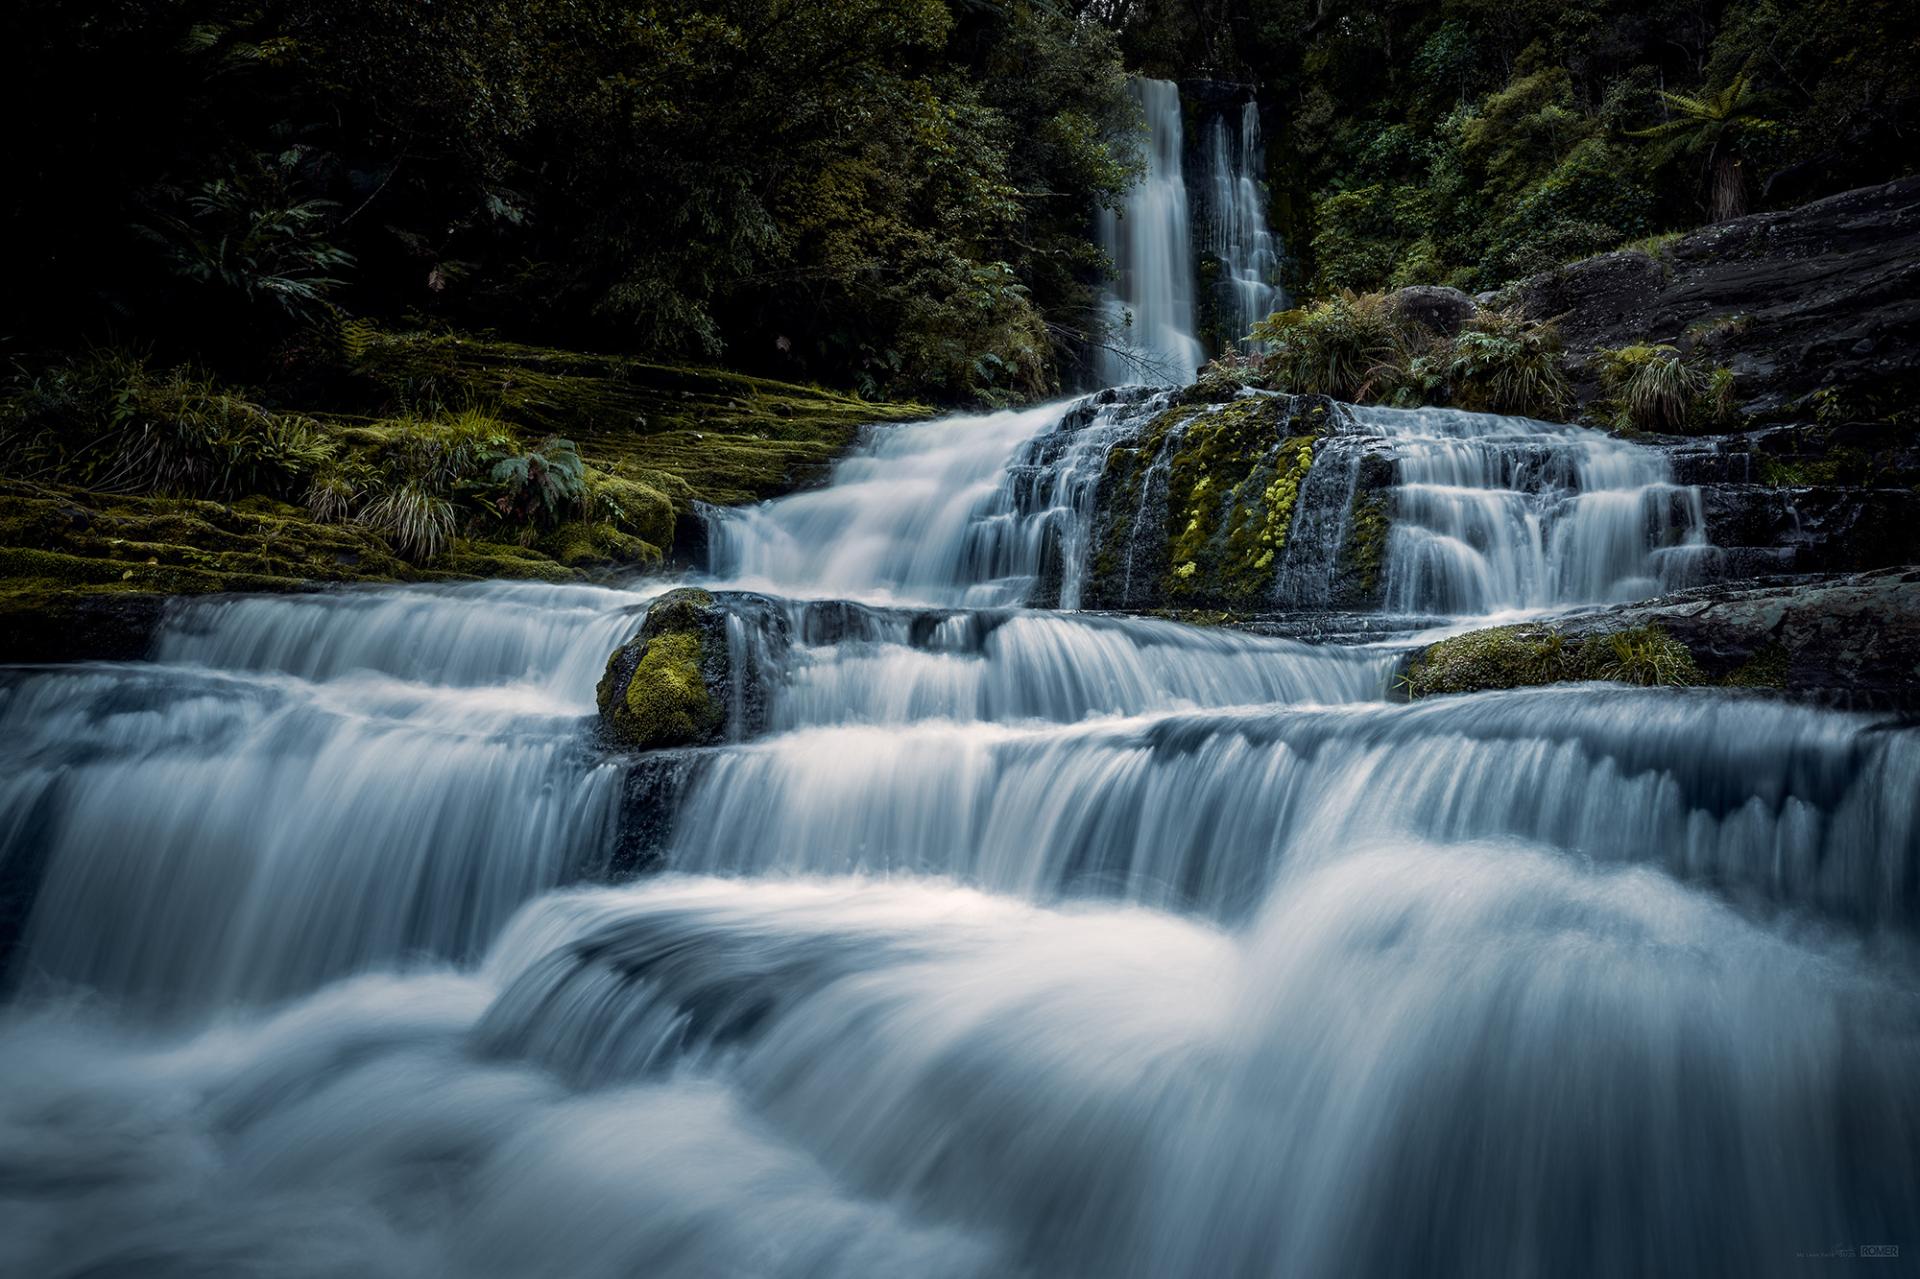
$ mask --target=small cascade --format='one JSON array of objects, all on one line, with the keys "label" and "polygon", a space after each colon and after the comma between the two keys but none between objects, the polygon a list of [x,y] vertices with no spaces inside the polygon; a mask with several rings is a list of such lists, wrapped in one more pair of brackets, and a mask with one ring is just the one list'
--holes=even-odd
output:
[{"label": "small cascade", "polygon": [[708,525],[712,575],[735,586],[801,597],[969,607],[1006,607],[1033,602],[1078,607],[1092,504],[1108,447],[1131,429],[1150,401],[1144,394],[1121,390],[1062,405],[878,429],[865,448],[837,464],[831,486],[746,509],[712,513]]},{"label": "small cascade", "polygon": [[1665,455],[1588,429],[1445,409],[1353,408],[1360,427],[1385,437],[1395,453],[1398,482],[1392,494],[1392,526],[1386,557],[1385,605],[1393,612],[1475,615],[1507,610],[1632,601],[1696,583],[1712,562],[1698,490],[1673,483]]},{"label": "small cascade", "polygon": [[1129,88],[1147,124],[1146,172],[1128,194],[1122,210],[1101,209],[1096,217],[1099,241],[1114,263],[1118,275],[1109,305],[1112,348],[1100,352],[1096,368],[1100,384],[1185,384],[1193,380],[1205,357],[1196,334],[1193,242],[1187,190],[1182,171],[1183,123],[1178,89],[1172,82],[1135,78]]},{"label": "small cascade", "polygon": [[923,720],[905,729],[861,722],[796,732],[705,757],[679,793],[667,864],[684,870],[736,874],[926,873],[1043,900],[1088,893],[1234,918],[1265,897],[1280,875],[1366,841],[1526,839],[1601,862],[1650,863],[1743,899],[1907,929],[1920,924],[1920,733],[1887,733],[1873,720],[1717,695],[1571,687],[1425,702],[1407,708],[1377,702],[1327,707],[1310,703],[1363,692],[1364,659],[1356,656],[1345,685],[1328,667],[1301,666],[1288,692],[1309,693],[1291,706],[1272,704],[1056,726]]},{"label": "small cascade", "polygon": [[0,686],[0,850],[0,870],[41,876],[23,962],[35,976],[85,983],[154,1012],[203,1009],[231,1001],[273,999],[362,968],[416,954],[452,959],[477,954],[522,901],[604,864],[617,810],[620,771],[588,751],[583,727],[609,646],[630,632],[648,596],[593,588],[503,585],[210,601],[183,608],[157,642],[162,664],[78,667]]},{"label": "small cascade", "polygon": [[[799,643],[770,693],[769,724],[778,730],[841,724],[906,724],[923,721],[1071,723],[1097,716],[1132,715],[1161,710],[1304,702],[1343,703],[1380,697],[1396,657],[1388,651],[1320,647],[1228,631],[1199,632],[1157,619],[1062,615],[1023,612],[867,615],[858,628],[839,626],[829,643]],[[803,637],[819,625],[803,614],[790,624],[791,633]]]},{"label": "small cascade", "polygon": [[1280,266],[1278,245],[1268,226],[1263,188],[1264,160],[1257,103],[1250,99],[1241,105],[1232,124],[1226,114],[1216,116],[1209,125],[1205,146],[1209,188],[1208,212],[1201,244],[1202,251],[1213,256],[1219,264],[1217,308],[1227,341],[1244,346],[1252,324],[1285,307],[1285,298],[1277,283]]},{"label": "small cascade", "polygon": [[1382,456],[1378,440],[1355,430],[1336,430],[1316,442],[1313,465],[1301,489],[1277,573],[1274,601],[1278,607],[1297,610],[1326,609],[1349,601],[1337,598],[1343,573],[1356,578],[1348,592],[1362,598],[1374,595],[1378,566],[1353,563],[1364,530],[1355,527],[1357,521],[1384,529],[1387,518],[1382,498],[1359,499],[1362,470],[1369,458]]}]

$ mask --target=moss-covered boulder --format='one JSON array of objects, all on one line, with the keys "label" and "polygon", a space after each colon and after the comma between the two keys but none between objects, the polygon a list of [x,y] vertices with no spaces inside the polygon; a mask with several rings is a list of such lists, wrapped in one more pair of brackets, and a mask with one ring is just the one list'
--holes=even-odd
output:
[{"label": "moss-covered boulder", "polygon": [[745,592],[713,592],[681,587],[662,596],[652,604],[637,634],[611,655],[596,694],[605,735],[613,745],[636,750],[705,745],[750,737],[767,727],[771,689],[791,644],[791,621],[784,606],[767,597]]},{"label": "moss-covered boulder", "polygon": [[1760,690],[1827,705],[1901,709],[1920,708],[1920,569],[1905,568],[1791,581],[1717,584],[1555,621],[1487,629],[1448,638],[1415,653],[1400,681],[1401,692],[1412,697],[1595,679],[1644,684],[1697,684]]},{"label": "moss-covered boulder", "polygon": [[1545,625],[1516,625],[1470,632],[1435,643],[1415,656],[1402,678],[1401,689],[1410,697],[1516,688],[1574,681],[1598,680],[1643,685],[1694,685],[1705,681],[1689,649],[1655,626],[1625,627],[1577,638]]},{"label": "moss-covered boulder", "polygon": [[637,635],[612,653],[595,694],[605,733],[616,744],[636,750],[712,744],[724,736],[726,697],[730,676],[725,613],[709,592],[684,587],[670,592],[652,605]]}]

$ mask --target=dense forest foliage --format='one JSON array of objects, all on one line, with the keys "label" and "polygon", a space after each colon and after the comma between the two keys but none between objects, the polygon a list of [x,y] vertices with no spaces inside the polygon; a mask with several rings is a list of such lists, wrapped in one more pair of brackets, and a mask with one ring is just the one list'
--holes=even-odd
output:
[{"label": "dense forest foliage", "polygon": [[1309,293],[1431,282],[1481,289],[1651,235],[1808,199],[1912,172],[1920,149],[1920,6],[1907,0],[1178,0],[1098,0],[1090,7],[1118,29],[1129,66],[1153,75],[1234,79],[1257,87],[1268,110],[1273,220],[1294,251],[1295,284]]},{"label": "dense forest foliage", "polygon": [[1132,177],[1137,134],[1111,34],[1045,4],[886,0],[736,0],[663,4],[621,0],[116,0],[21,0],[0,21],[14,150],[5,219],[27,259],[12,288],[15,337],[111,323],[126,333],[190,341],[198,352],[265,354],[345,313],[490,327],[561,344],[678,354],[896,395],[1006,399],[1049,389],[1061,340],[1090,316],[1101,265],[1086,233],[1090,209],[1118,197]]},{"label": "dense forest foliage", "polygon": [[1890,177],[1910,165],[1920,131],[1920,7],[1907,0],[1205,0],[681,0],[17,0],[0,19],[0,83],[11,108],[5,227],[20,252],[0,333],[15,351],[91,340],[138,344],[258,384],[333,358],[341,325],[358,316],[398,327],[485,330],[544,344],[710,362],[887,397],[963,402],[1018,400],[1062,387],[1098,326],[1103,263],[1091,236],[1092,210],[1118,201],[1139,169],[1140,122],[1123,88],[1126,74],[1234,80],[1258,91],[1268,120],[1271,206],[1298,295],[1424,282],[1479,288],[1639,238]]}]

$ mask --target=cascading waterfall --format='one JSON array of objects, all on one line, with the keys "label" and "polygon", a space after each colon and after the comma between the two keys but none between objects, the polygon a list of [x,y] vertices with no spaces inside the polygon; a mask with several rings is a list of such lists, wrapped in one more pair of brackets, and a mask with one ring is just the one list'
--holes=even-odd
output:
[{"label": "cascading waterfall", "polygon": [[34,861],[43,876],[24,948],[33,975],[86,984],[157,1012],[284,996],[325,980],[417,954],[447,958],[476,956],[521,903],[604,862],[619,786],[618,771],[587,750],[581,725],[607,650],[625,636],[646,596],[600,589],[508,586],[243,599],[187,607],[159,638],[155,666],[73,668],[0,687],[1,867],[20,875]]},{"label": "cascading waterfall", "polygon": [[1393,612],[1474,615],[1503,610],[1629,601],[1694,584],[1712,559],[1698,490],[1674,484],[1664,454],[1586,429],[1443,409],[1351,409],[1362,429],[1384,436],[1393,447],[1398,473],[1387,561],[1386,605]]},{"label": "cascading waterfall", "polygon": [[1220,268],[1221,317],[1233,342],[1245,344],[1251,325],[1285,306],[1284,295],[1276,284],[1280,266],[1278,246],[1268,227],[1262,184],[1264,157],[1261,141],[1258,104],[1249,98],[1237,112],[1236,128],[1230,128],[1226,115],[1215,116],[1209,127],[1205,148],[1211,199],[1202,249],[1216,257]]},{"label": "cascading waterfall", "polygon": [[1101,209],[1097,215],[1098,238],[1117,270],[1116,288],[1108,309],[1113,328],[1109,346],[1100,352],[1096,370],[1103,386],[1134,383],[1183,384],[1193,380],[1204,358],[1196,333],[1193,242],[1187,189],[1182,171],[1183,124],[1178,88],[1168,81],[1134,79],[1129,89],[1147,124],[1145,175],[1130,191],[1121,210]]},{"label": "cascading waterfall", "polygon": [[[0,675],[0,902],[33,904],[13,946],[14,1001],[0,1021],[0,1273],[329,1276],[1159,1276],[1785,1273],[1839,1241],[1910,1241],[1920,1220],[1920,728],[1718,691],[1584,685],[1394,703],[1386,694],[1404,639],[1348,647],[1032,606],[1076,603],[1103,461],[1167,400],[1132,391],[1061,406],[880,429],[819,490],[711,517],[709,587],[732,600],[727,648],[765,713],[760,735],[628,761],[594,745],[592,685],[657,590],[503,584],[204,601],[172,615],[149,663],[93,663]],[[1358,410],[1322,444],[1275,589],[1309,603],[1342,539],[1362,465],[1393,468],[1385,594],[1397,611],[1464,614],[1645,595],[1707,566],[1697,507],[1648,451],[1568,427],[1450,413]]]}]

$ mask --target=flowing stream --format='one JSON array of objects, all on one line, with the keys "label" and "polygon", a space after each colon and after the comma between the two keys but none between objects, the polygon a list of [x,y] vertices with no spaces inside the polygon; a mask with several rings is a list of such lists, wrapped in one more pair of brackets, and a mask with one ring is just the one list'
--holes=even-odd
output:
[{"label": "flowing stream", "polygon": [[[1103,460],[1160,402],[1126,396],[877,430],[822,489],[713,517],[711,587],[760,593],[785,642],[739,636],[767,698],[765,734],[635,761],[595,744],[592,690],[608,655],[662,589],[494,584],[201,601],[172,613],[150,662],[0,670],[0,870],[12,993],[0,1025],[0,1274],[44,1276],[1085,1276],[1790,1274],[1835,1247],[1920,1243],[1920,729],[1723,691],[1582,685],[1395,703],[1388,684],[1406,637],[1342,646],[1076,611]],[[1711,568],[1696,499],[1647,451],[1573,428],[1456,413],[1355,411],[1338,439],[1394,457],[1385,608],[1466,616],[1644,596]],[[1337,528],[1352,486],[1331,466],[1297,516]]]}]

